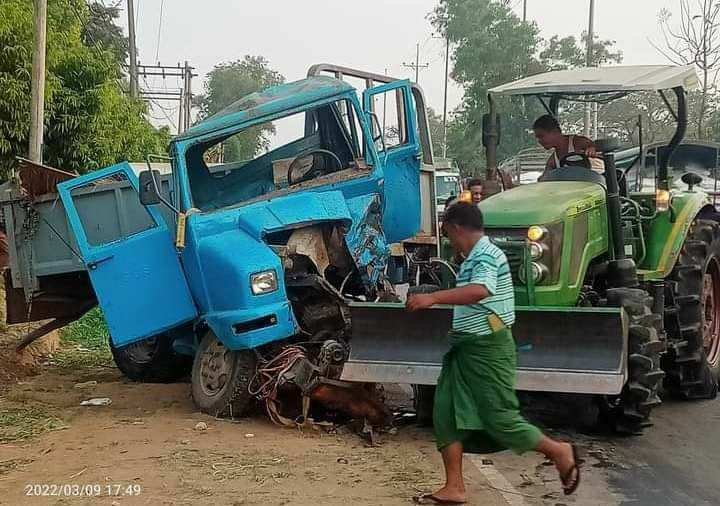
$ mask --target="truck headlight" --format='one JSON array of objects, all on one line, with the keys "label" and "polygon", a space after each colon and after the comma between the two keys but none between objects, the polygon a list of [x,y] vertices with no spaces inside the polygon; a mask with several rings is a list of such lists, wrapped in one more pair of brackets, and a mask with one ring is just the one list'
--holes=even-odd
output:
[{"label": "truck headlight", "polygon": [[278,286],[276,272],[273,270],[269,270],[256,273],[251,275],[251,289],[253,294],[256,295],[266,294],[277,290]]}]

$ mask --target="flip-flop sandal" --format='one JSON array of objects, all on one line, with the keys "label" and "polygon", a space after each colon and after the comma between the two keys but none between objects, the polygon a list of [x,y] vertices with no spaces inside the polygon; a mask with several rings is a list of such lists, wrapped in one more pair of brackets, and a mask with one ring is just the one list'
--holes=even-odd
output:
[{"label": "flip-flop sandal", "polygon": [[414,497],[413,499],[414,503],[419,504],[425,504],[448,505],[454,505],[467,504],[463,501],[447,500],[439,498],[432,494],[422,494],[424,495]]},{"label": "flip-flop sandal", "polygon": [[[565,495],[570,495],[574,493],[577,489],[580,483],[580,479],[581,475],[580,470],[580,461],[578,455],[577,449],[575,445],[571,445],[572,449],[574,463],[572,467],[568,471],[568,472],[561,476],[561,481],[563,485],[563,490]],[[566,485],[573,475],[575,473],[575,479],[572,485]]]}]

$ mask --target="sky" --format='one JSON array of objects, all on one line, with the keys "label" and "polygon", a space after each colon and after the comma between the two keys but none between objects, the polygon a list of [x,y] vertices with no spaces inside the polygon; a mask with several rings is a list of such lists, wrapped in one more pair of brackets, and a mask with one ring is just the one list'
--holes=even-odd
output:
[{"label": "sky", "polygon": [[[193,80],[193,91],[201,94],[205,74],[217,63],[238,59],[247,54],[264,56],[270,61],[270,66],[284,75],[288,81],[303,78],[313,63],[333,63],[383,73],[402,78],[414,78],[414,70],[403,66],[415,61],[416,44],[420,44],[420,63],[430,65],[419,72],[419,82],[425,92],[428,105],[438,112],[442,111],[444,83],[444,40],[436,37],[427,17],[437,4],[436,0],[211,0],[135,0],[136,18],[136,37],[140,62],[148,64],[159,62],[167,66],[188,61],[200,76]],[[650,44],[661,40],[657,13],[665,7],[678,12],[678,0],[596,0],[595,32],[603,38],[615,40],[617,48],[623,51],[625,64],[662,64],[668,61]],[[576,35],[587,29],[589,0],[527,0],[528,19],[538,23],[542,37]],[[159,124],[177,123],[177,103],[166,102],[163,109],[154,106],[153,116]],[[179,86],[175,79],[149,78],[143,86],[172,89]],[[450,111],[461,102],[462,89],[451,81],[448,93]],[[512,0],[513,9],[521,17],[523,0]]]}]

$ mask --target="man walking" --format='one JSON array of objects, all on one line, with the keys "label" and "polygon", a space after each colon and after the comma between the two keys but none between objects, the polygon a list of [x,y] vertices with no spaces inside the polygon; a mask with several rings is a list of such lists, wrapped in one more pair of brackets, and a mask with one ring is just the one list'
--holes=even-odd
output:
[{"label": "man walking", "polygon": [[439,304],[454,304],[453,327],[449,334],[451,349],[445,356],[434,400],[433,420],[437,446],[442,455],[446,476],[446,485],[434,493],[416,498],[416,502],[423,504],[461,504],[467,501],[462,471],[462,452],[483,453],[511,449],[518,453],[534,449],[553,461],[559,473],[565,494],[573,493],[581,481],[575,446],[550,439],[521,417],[515,392],[516,348],[510,329],[515,320],[513,287],[509,266],[505,255],[484,235],[482,215],[477,205],[458,201],[446,210],[441,232],[465,258],[458,274],[456,288],[411,296],[406,304],[409,311],[417,311]]}]

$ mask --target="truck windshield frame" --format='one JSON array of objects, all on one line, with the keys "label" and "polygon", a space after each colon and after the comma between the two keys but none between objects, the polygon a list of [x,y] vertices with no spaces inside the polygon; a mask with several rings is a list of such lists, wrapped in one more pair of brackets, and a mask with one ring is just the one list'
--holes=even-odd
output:
[{"label": "truck windshield frame", "polygon": [[[183,207],[208,212],[235,207],[312,187],[321,186],[370,174],[377,165],[377,154],[371,142],[366,118],[353,94],[344,93],[273,114],[259,117],[207,135],[180,141],[176,147],[178,172],[182,179],[182,195]],[[299,116],[304,125],[303,137],[269,149],[267,145],[259,147],[251,159],[227,161],[219,158],[222,163],[213,162],[213,158],[205,155],[209,152],[217,157],[212,151],[229,139],[238,138],[247,130],[265,127],[267,132],[272,132],[272,123],[289,118],[296,124]],[[294,175],[299,175],[291,185],[287,185],[287,172],[292,163]]]}]

